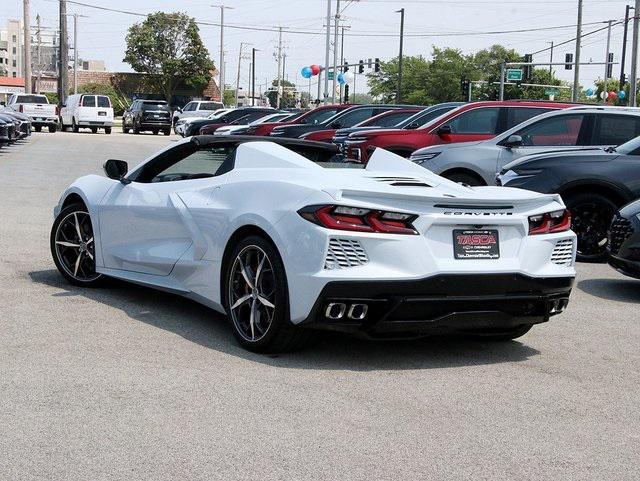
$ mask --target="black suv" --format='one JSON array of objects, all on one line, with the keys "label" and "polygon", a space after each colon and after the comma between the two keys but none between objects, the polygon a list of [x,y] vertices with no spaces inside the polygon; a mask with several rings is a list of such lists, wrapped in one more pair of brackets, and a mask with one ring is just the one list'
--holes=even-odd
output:
[{"label": "black suv", "polygon": [[135,135],[142,131],[150,131],[157,135],[160,130],[166,135],[170,135],[171,125],[172,125],[170,108],[167,102],[158,100],[135,100],[129,109],[125,110],[122,120],[122,125],[123,133],[128,133],[131,129]]}]

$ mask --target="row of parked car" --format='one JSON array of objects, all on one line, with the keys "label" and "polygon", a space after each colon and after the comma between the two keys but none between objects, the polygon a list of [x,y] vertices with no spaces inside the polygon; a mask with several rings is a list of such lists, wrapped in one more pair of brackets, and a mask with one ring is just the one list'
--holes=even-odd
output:
[{"label": "row of parked car", "polygon": [[31,123],[29,117],[26,115],[15,111],[7,107],[0,107],[0,146],[13,143],[18,140],[28,137],[31,133]]},{"label": "row of parked car", "polygon": [[[200,134],[265,136],[302,139],[335,143],[346,158],[365,163],[375,148],[385,148],[451,180],[472,186],[490,185],[519,187],[545,193],[559,193],[573,214],[572,227],[578,236],[578,259],[584,261],[600,261],[611,256],[611,249],[623,249],[620,239],[633,239],[635,217],[623,221],[616,217],[624,205],[640,197],[640,109],[583,105],[557,102],[513,100],[500,102],[446,103],[426,107],[406,105],[336,105],[322,106],[307,112],[286,113],[263,108],[220,109],[207,116],[181,119],[175,123],[176,133],[185,136]],[[630,250],[640,262],[640,243],[636,240]],[[618,219],[615,228],[610,227],[614,217]],[[627,230],[620,234],[623,223]]]}]

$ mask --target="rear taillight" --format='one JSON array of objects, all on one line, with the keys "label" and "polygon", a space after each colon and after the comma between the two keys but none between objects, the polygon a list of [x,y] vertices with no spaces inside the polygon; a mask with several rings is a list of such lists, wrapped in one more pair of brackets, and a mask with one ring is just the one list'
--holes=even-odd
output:
[{"label": "rear taillight", "polygon": [[19,107],[18,111],[21,113],[25,112],[24,111],[24,107],[23,105],[19,105]]},{"label": "rear taillight", "polygon": [[299,215],[309,221],[326,228],[331,229],[364,232],[414,235],[418,233],[412,224],[417,217],[416,215],[403,213],[374,210],[364,208],[330,205],[317,205],[306,207],[298,211]]},{"label": "rear taillight", "polygon": [[553,233],[568,231],[571,226],[571,217],[570,212],[566,209],[537,215],[529,217],[529,235],[533,235]]},{"label": "rear taillight", "polygon": [[58,116],[60,111],[59,108],[59,106],[56,106],[55,109],[55,115]]}]

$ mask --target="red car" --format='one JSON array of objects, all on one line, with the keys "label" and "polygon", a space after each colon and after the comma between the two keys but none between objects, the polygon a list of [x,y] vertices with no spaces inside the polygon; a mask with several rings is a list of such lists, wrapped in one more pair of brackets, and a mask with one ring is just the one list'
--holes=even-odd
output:
[{"label": "red car", "polygon": [[545,101],[525,101],[511,100],[509,101],[490,101],[469,103],[454,109],[415,130],[393,129],[356,132],[350,134],[345,143],[346,155],[351,158],[366,162],[371,151],[377,146],[406,157],[416,150],[425,147],[439,144],[478,141],[489,139],[530,118],[551,110],[567,108],[576,104]]},{"label": "red car", "polygon": [[268,136],[275,127],[278,126],[290,124],[318,124],[328,119],[339,112],[353,106],[352,104],[341,104],[337,105],[333,105],[319,106],[304,113],[291,121],[285,122],[268,122],[250,127],[247,131],[242,133],[242,135]]},{"label": "red car", "polygon": [[[391,110],[376,115],[358,124],[353,127],[360,127],[373,126],[382,128],[395,126],[410,116],[424,109],[424,107],[416,107],[414,108],[407,108]],[[335,134],[337,129],[324,129],[326,130],[314,131],[300,136],[301,139],[308,140],[326,142],[331,142]]]}]

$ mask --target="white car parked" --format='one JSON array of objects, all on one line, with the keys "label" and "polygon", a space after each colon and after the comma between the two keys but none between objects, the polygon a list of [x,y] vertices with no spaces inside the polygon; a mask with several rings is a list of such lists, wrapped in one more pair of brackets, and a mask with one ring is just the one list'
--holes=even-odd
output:
[{"label": "white car parked", "polygon": [[173,114],[173,124],[175,125],[178,120],[192,117],[205,118],[216,110],[223,109],[225,105],[221,102],[215,101],[191,101],[182,108],[176,109]]},{"label": "white car parked", "polygon": [[299,346],[308,337],[310,329],[339,330],[373,338],[420,336],[453,332],[505,340],[518,337],[566,308],[574,280],[576,236],[570,229],[570,218],[559,195],[545,195],[518,189],[491,187],[471,188],[446,180],[405,159],[378,148],[366,165],[338,161],[336,146],[293,139],[248,141],[243,137],[194,136],[172,144],[128,173],[126,161],[110,160],[105,163],[106,176],[90,175],[77,179],[64,193],[55,209],[50,241],[54,263],[64,277],[78,286],[92,286],[109,276],[183,295],[227,314],[237,340],[248,349],[261,352],[285,351]]},{"label": "white car parked", "polygon": [[60,110],[60,120],[61,128],[64,132],[68,128],[72,128],[73,132],[78,132],[80,128],[89,128],[93,133],[97,133],[98,129],[103,129],[107,135],[111,133],[114,121],[114,113],[111,101],[109,97],[105,95],[83,94],[75,94],[69,96],[66,102]]},{"label": "white car parked", "polygon": [[28,116],[35,131],[40,132],[43,127],[48,127],[49,132],[56,132],[58,124],[58,107],[50,103],[45,95],[35,94],[14,94],[9,99],[7,107],[15,111]]},{"label": "white car parked", "polygon": [[268,122],[281,122],[291,117],[299,115],[298,113],[286,112],[277,112],[279,113],[269,114],[252,122],[246,123],[241,122],[237,125],[235,124],[218,128],[213,134],[219,136],[232,135],[239,135],[243,133],[253,126]]}]

